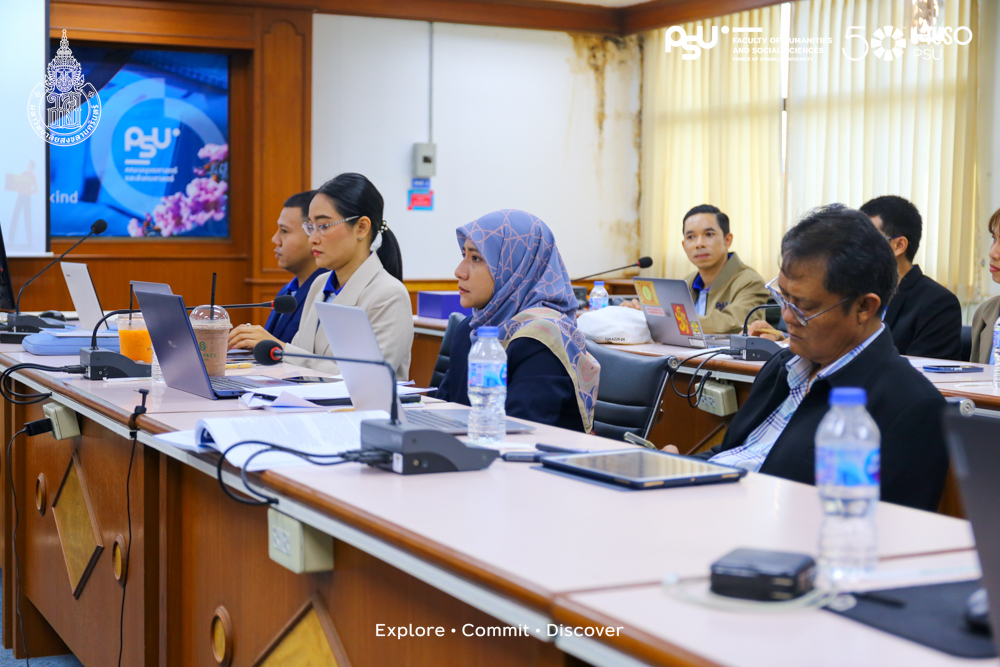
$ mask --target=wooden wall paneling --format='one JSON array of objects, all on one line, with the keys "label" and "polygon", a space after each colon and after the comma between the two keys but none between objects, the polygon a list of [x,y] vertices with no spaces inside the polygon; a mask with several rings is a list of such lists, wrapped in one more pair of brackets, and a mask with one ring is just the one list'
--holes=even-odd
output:
[{"label": "wooden wall paneling", "polygon": [[50,4],[50,24],[52,36],[59,36],[64,28],[68,30],[71,43],[75,39],[143,44],[177,45],[216,48],[252,48],[255,40],[253,13],[242,7],[228,7],[208,5],[200,3],[179,8],[175,4],[130,2],[110,6],[95,2],[53,0]]},{"label": "wooden wall paneling", "polygon": [[[21,576],[26,595],[75,655],[86,665],[117,665],[119,645],[119,620],[123,590],[114,576],[109,549],[104,550],[78,600],[73,597],[52,511],[40,516],[31,504],[29,512],[22,509],[22,523],[26,529]],[[50,479],[60,479],[74,451],[78,452],[80,463],[86,475],[90,495],[105,546],[111,545],[118,535],[129,536],[125,497],[131,442],[84,418],[81,422],[82,435],[69,441],[56,441],[48,434],[33,437],[26,448],[25,468],[19,479],[32,483],[40,472]],[[125,602],[123,666],[155,664],[158,656],[159,607],[155,596],[149,600],[147,576],[158,582],[158,547],[156,529],[158,485],[148,485],[149,478],[156,479],[158,458],[153,451],[147,454],[143,445],[137,444],[131,472],[130,490],[132,534]],[[27,419],[42,418],[41,406],[29,406]],[[32,648],[31,655],[46,655]],[[57,652],[68,652],[64,646]]]},{"label": "wooden wall paneling", "polygon": [[777,4],[784,0],[715,0],[709,3],[702,0],[651,0],[651,1],[620,8],[621,29],[623,36],[663,27],[682,24],[691,21],[721,16]]},{"label": "wooden wall paneling", "polygon": [[159,570],[158,574],[159,628],[158,665],[162,667],[184,667],[181,657],[182,615],[181,571],[183,539],[182,530],[180,492],[181,468],[186,465],[160,452],[158,466],[158,483],[159,487],[158,506],[158,542]]}]

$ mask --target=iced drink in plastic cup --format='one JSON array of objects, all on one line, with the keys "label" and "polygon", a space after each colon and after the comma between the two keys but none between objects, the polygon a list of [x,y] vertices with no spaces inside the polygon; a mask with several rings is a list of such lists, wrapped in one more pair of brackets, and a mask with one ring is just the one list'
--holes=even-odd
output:
[{"label": "iced drink in plastic cup", "polygon": [[224,376],[231,323],[227,312],[219,306],[215,306],[213,311],[211,306],[203,305],[194,309],[189,317],[209,376]]},{"label": "iced drink in plastic cup", "polygon": [[133,313],[130,319],[126,314],[118,317],[118,331],[121,354],[134,361],[150,363],[152,360],[153,350],[149,333],[145,321],[141,314]]}]

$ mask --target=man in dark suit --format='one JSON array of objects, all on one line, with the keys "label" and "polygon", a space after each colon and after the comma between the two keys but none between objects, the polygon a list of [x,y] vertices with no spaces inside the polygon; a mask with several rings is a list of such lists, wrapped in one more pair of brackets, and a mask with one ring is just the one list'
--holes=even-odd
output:
[{"label": "man in dark suit", "polygon": [[866,202],[860,210],[868,216],[890,244],[896,259],[900,281],[895,295],[888,305],[884,319],[885,324],[890,328],[894,342],[900,354],[962,361],[961,343],[962,310],[958,299],[953,293],[924,274],[918,265],[912,263],[920,244],[922,232],[922,220],[919,212],[911,202],[898,196],[881,196]]},{"label": "man in dark suit", "polygon": [[789,346],[766,363],[757,377],[749,397],[731,422],[722,444],[700,455],[716,462],[811,484],[815,481],[815,433],[828,408],[828,398],[833,387],[861,387],[867,391],[867,409],[879,427],[881,438],[881,500],[927,510],[936,510],[949,466],[940,418],[945,402],[938,390],[895,350],[891,333],[880,318],[897,285],[896,262],[889,246],[864,214],[839,204],[813,210],[786,234],[782,242],[782,263],[776,286],[768,284],[789,331]]}]

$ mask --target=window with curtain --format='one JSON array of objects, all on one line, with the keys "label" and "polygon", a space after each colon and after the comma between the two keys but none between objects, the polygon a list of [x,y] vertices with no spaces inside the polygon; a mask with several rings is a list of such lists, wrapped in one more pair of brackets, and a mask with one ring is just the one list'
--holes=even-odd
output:
[{"label": "window with curtain", "polygon": [[[778,58],[768,62],[734,61],[730,38],[719,35],[718,45],[702,51],[697,59],[683,60],[684,49],[665,50],[666,29],[647,34],[644,51],[642,204],[641,209],[641,234],[643,249],[666,276],[681,277],[694,270],[681,247],[683,215],[693,206],[706,203],[715,205],[728,214],[734,239],[732,250],[766,278],[776,275],[782,227],[781,144],[781,64]],[[701,27],[706,42],[710,40],[711,26],[733,28],[763,28],[760,33],[743,33],[747,37],[777,38],[781,35],[780,7],[774,6],[686,24],[682,27],[690,37]]]},{"label": "window with curtain", "polygon": [[[696,204],[712,203],[731,216],[734,249],[767,279],[777,274],[782,234],[809,208],[838,201],[856,208],[873,197],[892,193],[912,200],[924,218],[923,238],[916,259],[924,272],[956,293],[964,304],[978,297],[979,263],[976,199],[978,18],[980,0],[947,0],[938,25],[970,27],[973,38],[970,43],[934,46],[931,58],[916,57],[913,43],[891,61],[875,55],[869,40],[878,28],[895,25],[909,39],[912,5],[909,0],[802,0],[790,4],[790,23],[783,30],[779,5],[682,25],[688,36],[701,27],[707,38],[711,26],[759,27],[763,37],[831,38],[824,51],[807,59],[736,62],[728,38],[694,60],[683,60],[680,47],[665,52],[666,28],[646,34],[643,90],[642,245],[667,277],[681,277],[692,270],[680,244],[683,213]],[[782,76],[787,76],[787,99],[783,100]],[[787,133],[783,129],[783,101]]]},{"label": "window with curtain", "polygon": [[917,57],[913,43],[891,61],[867,52],[860,40],[848,36],[851,26],[865,26],[854,33],[868,37],[881,26],[902,27],[908,40],[912,5],[898,0],[803,0],[793,5],[792,37],[833,37],[825,53],[813,60],[791,62],[788,99],[787,210],[791,224],[808,208],[837,201],[855,207],[878,195],[895,194],[913,201],[924,219],[923,237],[915,260],[925,273],[957,294],[964,304],[973,299],[978,273],[976,247],[976,132],[978,0],[947,0],[938,25],[970,27],[974,39],[967,45],[934,46],[931,58]]}]

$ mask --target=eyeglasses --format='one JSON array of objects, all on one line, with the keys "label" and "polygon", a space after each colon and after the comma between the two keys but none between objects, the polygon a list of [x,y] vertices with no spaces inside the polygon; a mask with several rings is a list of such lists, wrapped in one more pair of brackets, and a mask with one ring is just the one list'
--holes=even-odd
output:
[{"label": "eyeglasses", "polygon": [[349,222],[358,218],[360,216],[353,216],[351,217],[316,225],[308,221],[302,222],[302,228],[307,235],[311,235],[318,231],[321,235],[326,233],[326,231],[335,226],[342,223]]},{"label": "eyeglasses", "polygon": [[776,277],[769,282],[765,286],[771,297],[782,310],[786,309],[790,310],[795,318],[801,326],[807,326],[808,321],[813,319],[839,306],[856,297],[846,297],[836,304],[820,312],[810,316],[806,316],[800,308],[785,300],[781,293],[773,286],[777,279]]}]

